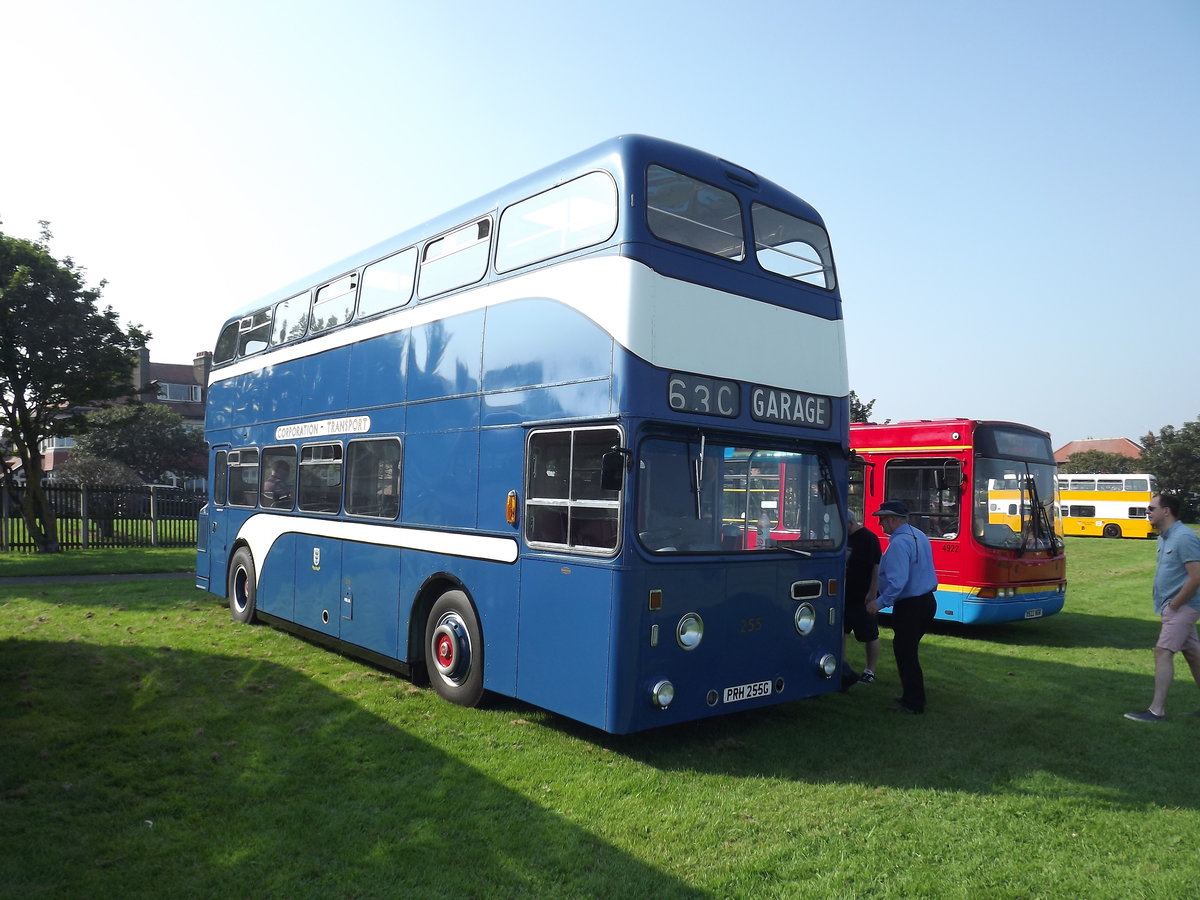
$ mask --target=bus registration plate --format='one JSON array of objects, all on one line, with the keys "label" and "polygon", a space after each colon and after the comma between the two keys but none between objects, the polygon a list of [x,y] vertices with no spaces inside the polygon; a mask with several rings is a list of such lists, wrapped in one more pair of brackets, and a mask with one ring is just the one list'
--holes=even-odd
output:
[{"label": "bus registration plate", "polygon": [[772,694],[772,685],[770,681],[759,682],[726,688],[724,691],[723,702],[727,704],[750,699],[768,696]]},{"label": "bus registration plate", "polygon": [[1024,616],[1027,619],[1042,617],[1043,611],[1041,608],[1033,608],[1025,611]]}]

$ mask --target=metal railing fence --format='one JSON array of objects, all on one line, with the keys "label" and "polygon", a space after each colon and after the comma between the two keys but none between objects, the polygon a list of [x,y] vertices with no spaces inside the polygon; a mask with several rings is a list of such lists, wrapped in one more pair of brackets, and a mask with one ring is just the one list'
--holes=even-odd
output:
[{"label": "metal railing fence", "polygon": [[[158,485],[107,487],[58,483],[50,483],[44,489],[56,514],[59,546],[62,550],[128,547],[150,547],[167,548],[195,546],[197,516],[206,501],[204,494]],[[20,509],[23,487],[11,492],[0,486],[0,551],[35,551],[36,545],[23,522]]]}]

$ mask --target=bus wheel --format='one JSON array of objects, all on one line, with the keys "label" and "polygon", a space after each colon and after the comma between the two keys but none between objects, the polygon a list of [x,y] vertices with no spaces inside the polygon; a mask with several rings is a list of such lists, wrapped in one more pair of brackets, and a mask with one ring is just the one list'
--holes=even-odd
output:
[{"label": "bus wheel", "polygon": [[480,702],[483,692],[483,646],[479,624],[469,600],[462,591],[447,591],[435,603],[427,621],[425,635],[425,649],[426,667],[431,684],[441,697],[458,705],[474,707]]},{"label": "bus wheel", "polygon": [[232,558],[229,574],[228,591],[229,606],[234,620],[241,623],[251,623],[255,621],[256,605],[256,578],[253,558],[248,548],[242,547],[235,552]]},{"label": "bus wheel", "polygon": [[1122,534],[1120,526],[1114,523],[1109,523],[1104,526],[1103,531],[1103,536],[1107,538],[1120,538]]}]

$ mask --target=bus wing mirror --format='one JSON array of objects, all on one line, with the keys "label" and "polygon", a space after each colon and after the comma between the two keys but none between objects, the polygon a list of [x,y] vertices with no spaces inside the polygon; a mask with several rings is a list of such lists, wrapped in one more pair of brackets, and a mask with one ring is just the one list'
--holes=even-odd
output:
[{"label": "bus wing mirror", "polygon": [[606,491],[620,491],[623,485],[623,478],[626,465],[626,459],[632,455],[627,448],[615,447],[603,454],[601,461],[601,490]]},{"label": "bus wing mirror", "polygon": [[964,480],[962,470],[958,465],[949,465],[935,472],[935,485],[938,490],[952,489],[957,490],[963,488]]}]

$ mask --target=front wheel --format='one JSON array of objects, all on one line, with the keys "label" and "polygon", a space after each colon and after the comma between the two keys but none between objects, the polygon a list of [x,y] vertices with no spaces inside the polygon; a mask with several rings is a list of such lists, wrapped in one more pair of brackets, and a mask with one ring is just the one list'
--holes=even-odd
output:
[{"label": "front wheel", "polygon": [[472,606],[464,592],[455,590],[444,593],[435,603],[427,621],[425,633],[425,655],[426,667],[431,684],[441,697],[455,704],[468,707],[478,706],[483,694],[483,645],[480,627]]},{"label": "front wheel", "polygon": [[1107,538],[1120,538],[1122,534],[1120,526],[1114,523],[1109,523],[1104,526],[1103,531],[1103,536]]},{"label": "front wheel", "polygon": [[235,552],[231,560],[229,574],[227,595],[231,614],[235,621],[247,624],[255,622],[256,604],[256,577],[253,557],[248,548],[242,547]]}]

